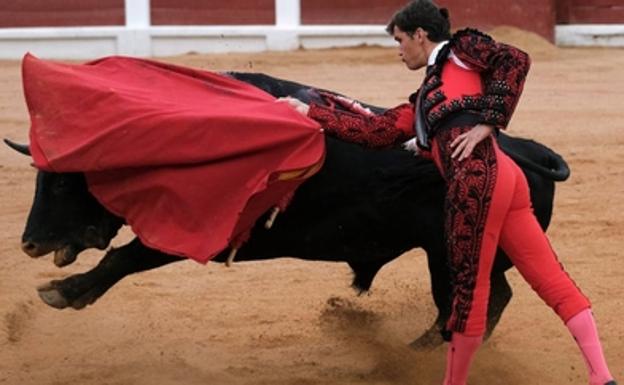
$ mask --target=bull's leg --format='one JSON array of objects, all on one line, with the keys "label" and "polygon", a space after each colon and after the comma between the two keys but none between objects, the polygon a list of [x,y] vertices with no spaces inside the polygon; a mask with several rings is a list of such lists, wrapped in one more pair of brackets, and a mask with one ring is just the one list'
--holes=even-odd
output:
[{"label": "bull's leg", "polygon": [[353,277],[352,287],[361,295],[369,291],[375,276],[387,261],[383,261],[382,259],[366,258],[364,263],[362,260],[356,260],[347,261],[354,273],[354,279]]},{"label": "bull's leg", "polygon": [[451,293],[450,274],[446,260],[446,252],[443,246],[445,242],[439,242],[435,246],[425,248],[427,253],[428,267],[430,276],[432,296],[438,312],[437,316],[433,324],[419,337],[410,344],[411,347],[418,350],[435,348],[444,342],[441,333],[451,313]]},{"label": "bull's leg", "polygon": [[179,257],[173,256],[145,247],[136,237],[132,242],[119,248],[110,250],[99,263],[96,267],[87,272],[70,276],[62,280],[54,280],[38,288],[39,297],[47,304],[58,309],[69,307],[76,309],[81,309],[88,305],[93,303],[109,289],[127,275],[158,267],[184,259]]},{"label": "bull's leg", "polygon": [[[438,310],[438,314],[435,321],[422,335],[412,342],[410,346],[418,350],[434,348],[443,343],[442,331],[451,313],[451,296],[450,273],[447,266],[445,252],[431,248],[427,250],[427,255],[431,281],[433,300]],[[497,263],[491,274],[491,287],[488,305],[488,313],[485,338],[489,337],[500,320],[503,311],[512,297],[512,291],[504,272],[510,265],[503,260],[501,263]],[[506,258],[501,252],[497,259]]]}]

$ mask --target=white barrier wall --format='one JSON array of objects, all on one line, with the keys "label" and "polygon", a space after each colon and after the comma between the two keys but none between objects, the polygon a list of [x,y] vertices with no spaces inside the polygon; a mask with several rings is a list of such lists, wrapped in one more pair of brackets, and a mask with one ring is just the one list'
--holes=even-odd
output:
[{"label": "white barrier wall", "polygon": [[125,0],[126,26],[94,27],[16,28],[0,29],[0,59],[19,59],[28,51],[42,58],[87,59],[108,55],[155,56],[167,56],[189,53],[255,52],[269,50],[290,50],[300,48],[324,48],[365,44],[386,45],[394,45],[393,41],[385,33],[384,26],[380,25],[302,26],[300,22],[300,0],[275,0],[276,24],[271,26],[262,25],[254,26],[151,26],[150,21],[150,9],[149,0]]},{"label": "white barrier wall", "polygon": [[568,47],[577,46],[624,47],[624,24],[590,24],[586,25],[578,24],[573,25],[559,25],[555,27],[556,44],[560,46],[566,46]]}]

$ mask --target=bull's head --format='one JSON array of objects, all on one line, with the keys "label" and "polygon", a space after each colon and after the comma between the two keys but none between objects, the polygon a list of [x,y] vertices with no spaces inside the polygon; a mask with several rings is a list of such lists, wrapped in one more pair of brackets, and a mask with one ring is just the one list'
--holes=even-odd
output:
[{"label": "bull's head", "polygon": [[[54,263],[60,267],[73,263],[79,253],[88,248],[105,249],[122,225],[123,221],[106,210],[93,196],[88,189],[85,177],[80,173],[57,173],[42,171],[37,172],[35,195],[22,238],[22,249],[25,253],[34,258],[54,252]],[[28,146],[17,144],[5,139],[7,145],[19,152],[26,155],[30,154]]]}]

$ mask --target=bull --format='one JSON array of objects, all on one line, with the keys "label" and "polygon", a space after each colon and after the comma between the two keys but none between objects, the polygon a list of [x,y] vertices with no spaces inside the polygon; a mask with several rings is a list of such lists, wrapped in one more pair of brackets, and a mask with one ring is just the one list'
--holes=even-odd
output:
[{"label": "bull", "polygon": [[[354,273],[352,285],[360,294],[369,290],[378,271],[387,263],[413,248],[423,248],[427,256],[433,299],[438,311],[436,319],[423,335],[411,342],[413,347],[435,346],[442,343],[441,331],[451,312],[451,291],[443,228],[444,183],[433,163],[401,148],[373,150],[326,136],[326,159],[324,167],[299,188],[290,206],[276,221],[269,231],[263,225],[268,216],[260,219],[252,230],[250,239],[238,252],[237,261],[262,260],[290,256],[306,260],[346,262]],[[124,223],[124,219],[109,212],[90,194],[84,175],[80,173],[56,173],[37,171],[35,196],[22,238],[22,250],[31,257],[39,257],[54,252],[54,263],[60,267],[71,264],[80,252],[89,248],[106,249]],[[68,308],[81,309],[93,303],[124,277],[184,259],[147,247],[136,237],[126,245],[109,250],[97,265],[89,271],[46,283],[38,288],[38,295],[48,305],[59,309]],[[534,141],[510,137],[502,133],[498,137],[501,148],[520,164],[529,182],[535,215],[543,229],[547,228],[551,218],[555,182],[567,179],[570,170],[564,160],[550,149]],[[291,96],[308,103],[322,101],[319,91],[330,92],[261,74],[247,73],[227,73],[227,75],[256,86],[277,97]],[[513,265],[500,249],[492,273],[487,328],[487,336],[492,333],[513,294],[504,273]],[[30,154],[28,147],[5,140],[8,145],[21,153]],[[229,258],[227,249],[215,257],[214,262],[223,263]],[[362,104],[376,112],[382,112],[383,108]]]}]

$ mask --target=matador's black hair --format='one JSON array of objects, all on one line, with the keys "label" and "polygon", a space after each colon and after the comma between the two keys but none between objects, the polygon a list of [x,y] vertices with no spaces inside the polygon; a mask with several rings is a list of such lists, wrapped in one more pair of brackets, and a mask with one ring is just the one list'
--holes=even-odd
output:
[{"label": "matador's black hair", "polygon": [[421,28],[427,32],[429,40],[434,42],[438,42],[451,39],[449,13],[446,8],[439,8],[432,0],[413,0],[395,13],[391,20],[386,27],[386,31],[392,35],[394,31],[394,26],[398,27],[401,31],[405,32],[411,36],[415,32],[417,28]]}]

